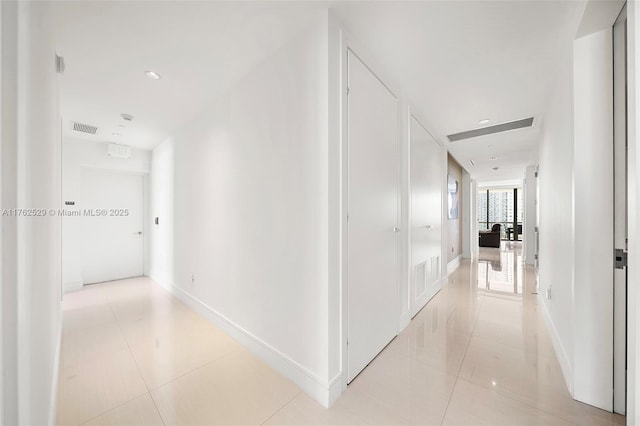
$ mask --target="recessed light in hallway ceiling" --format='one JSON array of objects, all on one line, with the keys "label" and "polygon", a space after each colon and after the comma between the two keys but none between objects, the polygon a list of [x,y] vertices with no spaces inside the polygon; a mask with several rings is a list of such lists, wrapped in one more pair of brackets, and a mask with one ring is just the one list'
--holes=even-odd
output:
[{"label": "recessed light in hallway ceiling", "polygon": [[150,70],[146,70],[148,71],[145,71],[145,75],[149,78],[153,80],[157,80],[161,79],[161,75],[158,73]]},{"label": "recessed light in hallway ceiling", "polygon": [[486,119],[479,120],[479,122],[477,123],[482,124],[486,124],[490,122],[490,119],[486,118]]}]

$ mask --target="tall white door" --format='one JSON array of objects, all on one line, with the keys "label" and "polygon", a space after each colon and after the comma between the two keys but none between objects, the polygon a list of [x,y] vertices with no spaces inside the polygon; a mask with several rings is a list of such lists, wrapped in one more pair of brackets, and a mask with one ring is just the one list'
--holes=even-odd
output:
[{"label": "tall white door", "polygon": [[[627,72],[626,32],[627,28],[626,7],[621,13],[613,29],[614,45],[614,248],[622,250],[621,257],[627,252],[627,98],[626,94]],[[626,414],[626,352],[627,274],[626,267],[621,266],[614,269],[614,398],[614,411],[620,414]]]},{"label": "tall white door", "polygon": [[398,121],[398,103],[396,98],[356,55],[348,52],[348,198],[348,354],[348,383],[396,336],[398,320],[398,272],[399,220]]},{"label": "tall white door", "polygon": [[138,175],[125,174],[89,169],[84,169],[82,179],[82,203],[80,207],[84,213],[82,220],[83,235],[82,240],[83,255],[82,260],[83,283],[88,284],[140,276],[143,276],[143,209],[144,201],[143,177]]},{"label": "tall white door", "polygon": [[410,127],[410,176],[411,198],[411,308],[412,317],[418,312],[440,288],[441,268],[441,234],[442,212],[442,171],[441,166],[442,154],[440,146],[415,118],[411,116]]}]

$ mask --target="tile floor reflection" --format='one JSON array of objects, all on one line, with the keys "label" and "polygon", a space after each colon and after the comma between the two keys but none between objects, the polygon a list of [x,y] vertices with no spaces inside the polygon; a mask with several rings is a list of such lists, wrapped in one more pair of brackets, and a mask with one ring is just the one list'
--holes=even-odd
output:
[{"label": "tile floor reflection", "polygon": [[476,262],[465,261],[449,278],[448,285],[435,296],[398,337],[359,375],[330,410],[324,409],[298,388],[146,277],[95,285],[65,296],[63,341],[57,423],[61,425],[205,425],[220,424],[318,425],[407,424],[432,425],[623,425],[626,419],[574,401],[567,391],[537,302],[533,269],[523,266],[519,243],[503,243],[502,249],[482,253]]}]

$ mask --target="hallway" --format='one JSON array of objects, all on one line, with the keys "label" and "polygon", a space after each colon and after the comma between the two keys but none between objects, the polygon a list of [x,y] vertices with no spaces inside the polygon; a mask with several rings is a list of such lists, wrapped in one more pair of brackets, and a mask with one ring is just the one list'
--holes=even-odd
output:
[{"label": "hallway", "polygon": [[[573,424],[612,425],[623,424],[625,419],[572,400],[564,384],[535,294],[535,276],[531,269],[524,270],[520,245],[504,242],[498,257],[498,249],[481,249],[479,261],[464,260],[443,289],[349,387],[331,409],[325,410],[290,382],[146,277],[89,286],[65,296],[63,339],[57,425],[94,424],[321,424]],[[487,276],[490,288],[512,288],[512,292],[487,291]]]}]

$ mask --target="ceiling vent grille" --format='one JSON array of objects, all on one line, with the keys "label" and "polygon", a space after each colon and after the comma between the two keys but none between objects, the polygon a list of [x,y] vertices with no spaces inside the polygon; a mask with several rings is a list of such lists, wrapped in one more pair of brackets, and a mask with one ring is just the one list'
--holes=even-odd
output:
[{"label": "ceiling vent grille", "polygon": [[478,129],[458,133],[447,136],[450,141],[453,142],[476,137],[498,133],[533,126],[534,117],[529,118],[523,119],[501,124]]},{"label": "ceiling vent grille", "polygon": [[95,135],[97,132],[98,128],[95,126],[93,126],[81,123],[76,122],[72,122],[72,129],[75,131],[91,134]]}]

